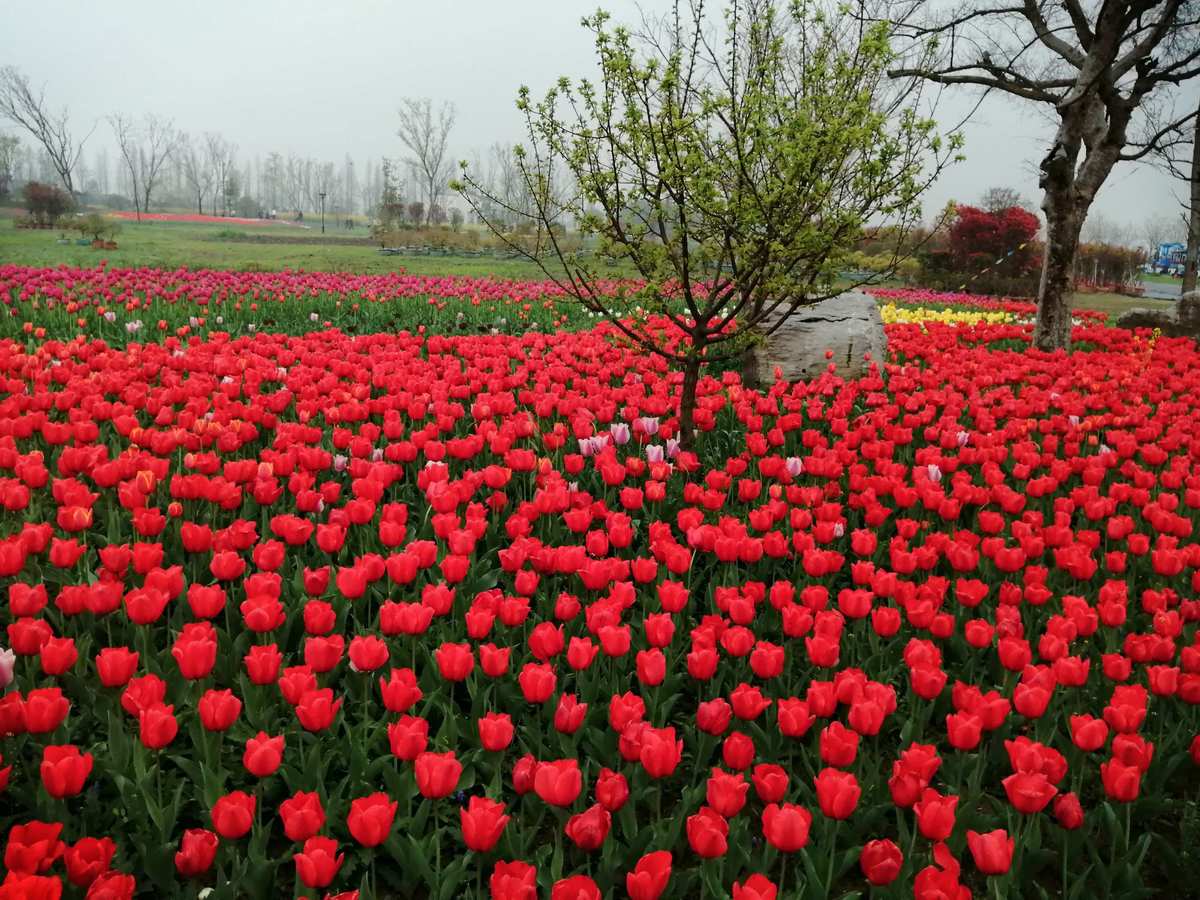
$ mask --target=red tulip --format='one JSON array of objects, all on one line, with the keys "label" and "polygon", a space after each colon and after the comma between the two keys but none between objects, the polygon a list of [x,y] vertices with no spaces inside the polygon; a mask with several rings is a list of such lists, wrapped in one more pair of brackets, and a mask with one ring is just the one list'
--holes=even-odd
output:
[{"label": "red tulip", "polygon": [[482,797],[474,796],[469,799],[468,807],[460,810],[461,825],[464,842],[469,849],[478,852],[489,852],[494,848],[510,818],[505,813],[505,804]]},{"label": "red tulip", "polygon": [[1090,752],[1100,749],[1106,743],[1108,735],[1108,727],[1103,720],[1094,718],[1089,715],[1072,715],[1069,721],[1073,743],[1083,752]]},{"label": "red tulip", "polygon": [[761,763],[754,767],[752,778],[756,793],[761,801],[768,804],[780,802],[786,794],[789,786],[789,778],[786,771],[779,765],[771,763]]},{"label": "red tulip", "polygon": [[70,670],[77,660],[78,655],[73,638],[66,637],[56,638],[52,637],[41,646],[39,653],[39,659],[42,671],[46,676],[59,676]]},{"label": "red tulip", "polygon": [[191,877],[205,873],[212,867],[219,845],[218,835],[205,829],[188,829],[183,833],[180,843],[180,848],[176,853],[174,859],[177,871],[184,877]]},{"label": "red tulip", "polygon": [[83,837],[73,845],[66,848],[64,856],[68,877],[71,883],[79,887],[87,887],[101,875],[107,872],[117,848],[114,841],[109,837],[99,838]]},{"label": "red tulip", "polygon": [[508,714],[498,713],[488,713],[477,722],[481,743],[484,749],[493,752],[501,752],[511,744],[514,734],[514,729],[511,718]]},{"label": "red tulip", "polygon": [[609,811],[614,813],[620,810],[628,799],[630,791],[627,781],[623,775],[606,768],[602,768],[598,776],[595,791],[597,801]]},{"label": "red tulip", "polygon": [[727,701],[722,698],[716,698],[712,700],[700,703],[696,712],[697,727],[706,734],[717,735],[723,734],[728,727],[732,717],[732,708]]},{"label": "red tulip", "polygon": [[1005,778],[1002,782],[1009,799],[1015,809],[1024,814],[1031,814],[1039,812],[1047,805],[1057,792],[1056,788],[1051,784],[1045,775],[1040,772],[1035,773],[1019,772]]},{"label": "red tulip", "polygon": [[555,882],[552,886],[550,900],[602,900],[602,895],[596,883],[586,875],[575,875]]},{"label": "red tulip", "polygon": [[1015,842],[1004,829],[998,829],[987,833],[981,834],[972,830],[967,830],[967,843],[977,868],[985,875],[999,875],[1007,873],[1010,869],[1015,846]]},{"label": "red tulip", "polygon": [[4,859],[4,866],[13,873],[38,874],[49,870],[55,861],[65,853],[66,846],[59,838],[63,827],[61,823],[45,823],[38,821],[31,821],[24,824],[14,825],[9,830]]},{"label": "red tulip", "polygon": [[304,646],[304,660],[306,665],[310,667],[313,672],[321,674],[332,671],[338,665],[342,658],[344,650],[344,638],[337,634],[323,637],[315,637],[311,636],[305,639]]},{"label": "red tulip", "polygon": [[453,751],[444,753],[422,752],[415,758],[415,775],[418,788],[422,796],[432,799],[438,799],[449,795],[456,788],[462,772],[462,765],[457,760]]},{"label": "red tulip", "polygon": [[553,806],[566,807],[571,805],[582,791],[583,785],[582,777],[577,759],[566,759],[558,761],[538,763],[534,777],[534,790],[543,801]]},{"label": "red tulip", "polygon": [[714,768],[707,782],[706,801],[709,806],[726,819],[733,818],[744,807],[750,785],[746,782],[743,774],[739,773],[730,774],[718,768]]},{"label": "red tulip", "polygon": [[658,900],[666,890],[671,875],[672,859],[670,851],[660,850],[642,856],[638,861],[633,871],[626,874],[626,890],[631,900]]},{"label": "red tulip", "polygon": [[350,833],[359,844],[366,847],[374,847],[383,843],[387,838],[391,830],[398,804],[381,791],[368,796],[355,799],[351,802],[347,823]]},{"label": "red tulip", "polygon": [[50,797],[61,798],[70,797],[79,794],[93,767],[93,757],[91,753],[81,754],[78,747],[71,745],[47,746],[43,749],[43,757],[40,768],[41,781]]},{"label": "red tulip", "polygon": [[611,826],[611,814],[598,802],[583,812],[570,817],[565,827],[565,832],[578,847],[586,852],[598,849],[606,838]]},{"label": "red tulip", "polygon": [[131,875],[115,872],[109,872],[100,875],[89,887],[85,900],[132,900],[136,886],[136,879]]},{"label": "red tulip", "polygon": [[29,734],[47,734],[56,730],[66,719],[70,704],[59,687],[31,689],[24,697],[25,727]]},{"label": "red tulip", "polygon": [[278,674],[283,658],[281,653],[275,645],[256,645],[251,647],[244,659],[245,668],[252,683],[259,685],[273,684],[278,679]]},{"label": "red tulip", "polygon": [[489,881],[490,900],[537,900],[536,868],[522,861],[498,861],[493,868]]},{"label": "red tulip", "polygon": [[211,816],[214,829],[221,837],[230,840],[236,840],[248,834],[253,824],[256,801],[254,796],[241,791],[234,791],[219,798],[213,806]]},{"label": "red tulip", "polygon": [[387,663],[389,655],[388,645],[381,639],[372,635],[358,635],[351,640],[349,648],[349,654],[352,670],[359,672],[374,671]]},{"label": "red tulip", "polygon": [[663,778],[673,774],[682,757],[683,741],[676,739],[675,729],[671,727],[660,729],[646,728],[641,736],[640,760],[648,775],[655,779]]},{"label": "red tulip", "polygon": [[297,874],[305,886],[311,888],[325,888],[334,880],[344,861],[344,854],[340,853],[337,841],[331,838],[313,836],[305,841],[302,852],[295,854],[294,859]]},{"label": "red tulip", "polygon": [[514,764],[512,775],[513,786],[516,793],[522,796],[534,790],[535,776],[540,763],[530,754],[526,754]]},{"label": "red tulip", "polygon": [[811,813],[802,807],[794,804],[768,804],[762,815],[762,825],[764,837],[774,847],[783,852],[795,852],[807,845],[812,821]]},{"label": "red tulip", "polygon": [[922,791],[920,800],[912,806],[917,816],[918,829],[926,839],[937,842],[946,840],[954,829],[956,818],[955,812],[960,797],[953,795],[942,795],[929,787]]},{"label": "red tulip", "polygon": [[261,731],[256,736],[247,740],[243,757],[243,765],[248,772],[258,778],[264,778],[277,771],[281,763],[284,750],[285,739],[283,735],[272,737]]},{"label": "red tulip", "polygon": [[1141,771],[1136,765],[1126,765],[1116,759],[1112,759],[1100,765],[1101,779],[1106,794],[1109,798],[1118,802],[1128,803],[1136,799],[1140,793]]},{"label": "red tulip", "polygon": [[434,653],[441,676],[448,681],[464,681],[474,666],[474,659],[470,645],[464,643],[458,644],[444,643]]},{"label": "red tulip", "polygon": [[382,697],[385,707],[389,712],[398,713],[406,713],[423,695],[412,669],[391,669],[387,681],[382,676],[379,680]]},{"label": "red tulip", "polygon": [[223,732],[231,728],[241,711],[242,703],[230,690],[208,690],[201,697],[197,705],[197,709],[202,726],[208,731]]},{"label": "red tulip", "polygon": [[861,793],[857,780],[853,774],[832,768],[825,768],[816,776],[815,785],[818,802],[822,812],[826,817],[838,820],[848,818],[857,806]]},{"label": "red tulip", "polygon": [[753,741],[750,737],[740,732],[732,732],[725,740],[722,745],[722,759],[728,768],[739,770],[749,769],[753,762],[756,753]]},{"label": "red tulip", "polygon": [[732,900],[776,900],[778,893],[778,887],[764,875],[756,873],[751,875],[743,882],[734,882],[732,889]]},{"label": "red tulip", "polygon": [[579,703],[574,694],[564,694],[559,697],[559,702],[554,715],[554,728],[562,734],[575,734],[582,725],[588,709],[588,703]]},{"label": "red tulip", "polygon": [[872,885],[883,886],[890,884],[898,877],[903,866],[903,855],[899,847],[889,839],[876,839],[865,844],[860,854],[859,862],[862,873]]},{"label": "red tulip", "polygon": [[325,814],[318,793],[297,792],[279,805],[279,814],[283,821],[285,833],[289,840],[297,842],[304,841],[318,834],[325,822]]},{"label": "red tulip", "polygon": [[174,740],[178,732],[178,722],[174,715],[174,706],[155,703],[142,710],[139,714],[139,736],[143,745],[154,750],[163,749]]},{"label": "red tulip", "polygon": [[121,687],[129,682],[137,668],[139,658],[139,654],[124,647],[112,647],[103,649],[96,655],[95,662],[98,676],[102,685],[107,688]]},{"label": "red tulip", "polygon": [[959,882],[961,867],[944,843],[937,843],[934,848],[935,865],[924,868],[917,874],[914,884],[914,900],[970,900],[971,894],[970,890]]},{"label": "red tulip", "polygon": [[307,731],[314,732],[322,731],[330,727],[342,704],[341,698],[334,700],[333,690],[327,688],[307,691],[300,699],[296,706],[296,714],[301,724]]},{"label": "red tulip", "polygon": [[729,847],[727,841],[729,830],[728,822],[714,810],[706,806],[686,819],[686,829],[690,846],[697,855],[707,859],[723,856]]},{"label": "red tulip", "polygon": [[216,661],[218,647],[216,635],[210,624],[206,623],[188,623],[171,650],[183,678],[190,680],[198,680],[206,677],[211,673]]},{"label": "red tulip", "polygon": [[1084,819],[1083,811],[1077,795],[1073,792],[1057,795],[1052,806],[1055,817],[1064,829],[1073,830],[1082,826]]},{"label": "red tulip", "polygon": [[526,663],[517,679],[526,702],[533,704],[541,704],[547,701],[554,692],[557,682],[557,678],[553,665],[548,663],[542,664]]}]

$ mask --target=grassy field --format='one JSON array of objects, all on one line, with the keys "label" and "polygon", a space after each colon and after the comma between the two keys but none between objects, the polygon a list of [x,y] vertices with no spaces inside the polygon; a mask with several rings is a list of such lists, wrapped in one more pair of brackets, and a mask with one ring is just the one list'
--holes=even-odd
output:
[{"label": "grassy field", "polygon": [[1109,314],[1110,320],[1114,319],[1122,313],[1132,308],[1141,308],[1161,310],[1171,309],[1175,306],[1175,302],[1141,297],[1132,297],[1111,293],[1080,293],[1073,296],[1072,305],[1074,309],[1091,309],[1105,312]]},{"label": "grassy field", "polygon": [[[16,229],[11,218],[0,218],[0,262],[36,266],[70,265],[89,268],[106,259],[110,266],[198,269],[339,271],[372,274],[403,270],[413,274],[491,276],[521,280],[542,280],[545,276],[538,267],[526,260],[452,256],[384,256],[373,246],[362,242],[367,230],[358,228],[349,233],[335,228],[322,237],[318,228],[302,229],[280,224],[259,226],[168,223],[122,223],[117,250],[97,250],[75,244],[76,233],[67,234],[72,243],[58,244],[59,231]],[[1114,317],[1132,307],[1171,308],[1172,302],[1110,294],[1076,294],[1074,308],[1102,310]],[[630,276],[632,272],[612,270],[613,277]]]},{"label": "grassy field", "polygon": [[541,280],[545,277],[534,264],[519,259],[425,256],[384,256],[374,247],[351,241],[366,234],[327,233],[324,243],[292,243],[292,239],[321,240],[319,229],[303,229],[277,224],[263,226],[156,223],[123,223],[116,238],[118,250],[97,250],[75,244],[76,233],[66,233],[72,243],[58,244],[59,231],[16,229],[11,220],[0,220],[0,261],[34,266],[96,266],[102,259],[117,267],[200,268],[243,270],[272,270],[343,271],[370,274],[404,270],[414,274],[493,275],[504,278]]}]

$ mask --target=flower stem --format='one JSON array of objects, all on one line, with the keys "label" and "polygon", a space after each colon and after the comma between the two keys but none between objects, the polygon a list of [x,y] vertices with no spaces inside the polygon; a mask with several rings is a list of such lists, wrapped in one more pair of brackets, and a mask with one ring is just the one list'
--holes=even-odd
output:
[{"label": "flower stem", "polygon": [[833,883],[836,867],[836,844],[838,829],[840,821],[835,819],[833,823],[829,851],[829,865],[825,888],[827,897],[832,894]]}]

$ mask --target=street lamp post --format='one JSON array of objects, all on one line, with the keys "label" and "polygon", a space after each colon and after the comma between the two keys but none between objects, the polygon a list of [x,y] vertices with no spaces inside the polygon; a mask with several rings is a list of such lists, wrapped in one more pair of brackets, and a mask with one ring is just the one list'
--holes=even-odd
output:
[{"label": "street lamp post", "polygon": [[319,195],[321,206],[321,231],[323,235],[325,232],[325,206],[326,192],[322,190]]}]

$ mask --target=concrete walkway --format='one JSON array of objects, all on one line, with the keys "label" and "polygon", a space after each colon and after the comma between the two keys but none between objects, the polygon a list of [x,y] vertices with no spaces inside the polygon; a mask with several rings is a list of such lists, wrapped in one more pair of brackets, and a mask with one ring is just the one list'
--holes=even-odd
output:
[{"label": "concrete walkway", "polygon": [[1144,289],[1144,297],[1153,299],[1168,300],[1177,300],[1181,297],[1182,282],[1167,283],[1142,280],[1141,284]]}]

